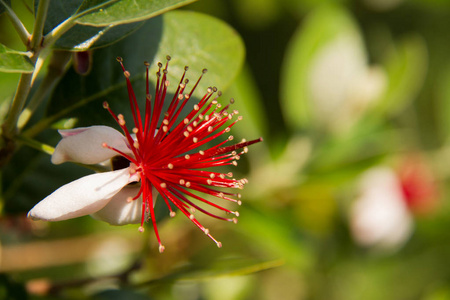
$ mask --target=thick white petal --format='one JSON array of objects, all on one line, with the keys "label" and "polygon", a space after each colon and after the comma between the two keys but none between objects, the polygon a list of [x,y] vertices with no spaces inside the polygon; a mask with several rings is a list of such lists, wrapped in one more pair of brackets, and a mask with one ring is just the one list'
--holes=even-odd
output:
[{"label": "thick white petal", "polygon": [[139,186],[124,187],[120,192],[116,194],[106,206],[97,212],[91,215],[96,219],[104,221],[112,225],[118,225],[135,224],[140,223],[141,219],[142,197],[139,198],[130,202],[126,201],[130,197],[135,197],[139,191]]},{"label": "thick white petal", "polygon": [[129,168],[119,170],[110,172],[100,173],[89,175],[67,184],[61,187],[41,201],[29,211],[28,217],[32,219],[39,219],[49,221],[57,221],[64,220],[94,213],[103,208],[111,199],[117,193],[132,180],[129,172]]},{"label": "thick white petal", "polygon": [[113,128],[106,126],[90,126],[92,127],[77,128],[69,130],[60,130],[59,132],[63,138],[57,145],[51,159],[53,164],[59,164],[68,161],[72,161],[87,164],[94,164],[99,163],[118,155],[116,152],[103,147],[102,144],[106,143],[110,146],[126,153],[131,154],[131,150],[128,148],[125,137],[118,131]]},{"label": "thick white petal", "polygon": [[[96,219],[104,221],[112,225],[140,224],[142,215],[142,196],[137,199],[130,202],[126,201],[130,197],[134,197],[138,194],[140,186],[127,186],[114,196],[108,204],[102,209],[91,215]],[[153,199],[157,199],[156,198],[158,194],[157,191],[153,188]]]}]

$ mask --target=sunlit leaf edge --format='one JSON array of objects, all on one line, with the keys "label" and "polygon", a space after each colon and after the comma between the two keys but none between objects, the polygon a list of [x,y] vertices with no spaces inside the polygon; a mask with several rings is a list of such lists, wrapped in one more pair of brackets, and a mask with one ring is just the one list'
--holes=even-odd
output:
[{"label": "sunlit leaf edge", "polygon": [[[130,16],[127,18],[121,17],[123,18],[112,17],[110,14],[108,17],[108,12],[111,10],[119,10],[124,9],[119,6],[125,6],[122,4],[126,1],[119,1],[110,5],[106,9],[99,8],[91,13],[80,16],[76,21],[76,23],[85,25],[98,26],[103,26],[123,24],[137,22],[146,20],[169,11],[183,6],[192,3],[198,0],[180,0],[176,4],[153,10],[149,10],[148,12],[144,14],[141,12],[134,16]],[[141,1],[147,2],[149,1],[142,0]]]}]

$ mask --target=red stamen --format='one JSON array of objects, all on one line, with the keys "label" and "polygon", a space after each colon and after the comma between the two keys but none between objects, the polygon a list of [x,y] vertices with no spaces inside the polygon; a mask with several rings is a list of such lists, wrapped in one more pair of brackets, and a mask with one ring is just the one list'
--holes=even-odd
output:
[{"label": "red stamen", "polygon": [[[184,118],[180,117],[184,108],[198,86],[206,70],[205,68],[188,95],[182,95],[188,82],[185,76],[188,68],[186,66],[175,93],[164,114],[162,112],[169,84],[167,77],[170,57],[168,55],[166,65],[158,64],[155,96],[152,102],[149,92],[149,64],[145,62],[146,70],[146,94],[144,124],[142,120],[138,103],[122,59],[118,58],[125,75],[134,124],[133,132],[136,134],[137,142],[131,135],[125,124],[123,116],[114,114],[105,101],[104,106],[119,125],[123,131],[129,146],[135,157],[133,157],[105,144],[104,146],[118,153],[134,164],[141,181],[141,187],[137,195],[128,201],[132,201],[142,196],[143,201],[140,231],[144,231],[144,223],[149,216],[151,220],[161,253],[165,249],[161,242],[156,224],[152,191],[154,188],[160,194],[169,209],[171,217],[175,216],[172,205],[182,212],[197,226],[220,247],[222,246],[194,216],[192,211],[199,211],[209,216],[223,220],[237,222],[236,217],[230,218],[217,215],[198,205],[194,201],[226,213],[230,213],[237,217],[240,214],[204,198],[208,195],[218,199],[241,204],[240,194],[214,189],[242,188],[247,179],[230,179],[233,175],[204,170],[216,166],[235,165],[240,156],[247,152],[247,147],[262,140],[245,141],[229,146],[224,145],[232,140],[231,136],[211,147],[203,150],[199,148],[229,132],[231,127],[236,124],[240,117],[226,125],[236,115],[238,111],[228,112],[229,104],[222,108],[216,99],[222,95],[216,88],[209,88],[202,98]],[[239,154],[235,151],[243,149]],[[211,99],[216,92],[216,97]]]}]

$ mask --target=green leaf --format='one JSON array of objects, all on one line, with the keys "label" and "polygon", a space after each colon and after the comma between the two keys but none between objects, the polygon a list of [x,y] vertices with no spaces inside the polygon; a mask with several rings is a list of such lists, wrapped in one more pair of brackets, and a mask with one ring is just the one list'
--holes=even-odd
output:
[{"label": "green leaf", "polygon": [[[146,20],[168,11],[193,2],[196,0],[155,0],[151,1],[145,0],[122,0],[120,1],[106,1],[95,10],[89,13],[85,14],[77,20],[77,23],[95,26],[104,26],[136,22]],[[90,1],[84,1],[79,10],[86,10]]]},{"label": "green leaf", "polygon": [[6,10],[5,5],[9,5],[7,6],[11,7],[11,0],[1,0],[0,3],[0,14],[4,13]]},{"label": "green leaf", "polygon": [[151,79],[154,83],[157,61],[165,62],[166,55],[170,54],[172,58],[169,69],[169,80],[173,83],[170,90],[174,89],[182,74],[185,66],[189,65],[188,77],[192,80],[187,86],[191,88],[202,72],[203,68],[207,67],[208,71],[203,78],[193,96],[203,96],[208,86],[216,85],[221,88],[225,88],[229,86],[240,70],[244,57],[244,49],[242,41],[235,31],[226,24],[212,17],[197,13],[182,11],[174,11],[148,21],[138,31],[110,47],[100,49],[94,52],[93,59],[92,72],[87,76],[80,76],[70,69],[57,87],[50,102],[49,113],[54,116],[37,126],[46,127],[63,116],[75,117],[79,119],[79,125],[107,124],[114,125],[112,119],[102,107],[102,102],[107,100],[115,111],[119,111],[127,117],[126,111],[130,111],[123,73],[116,60],[117,55],[123,57],[125,65],[130,72],[135,92],[143,105],[145,97],[145,74],[144,61],[152,61],[151,74]]},{"label": "green leaf", "polygon": [[76,25],[64,34],[58,39],[53,47],[59,49],[75,51],[85,51],[110,45],[124,38],[139,28],[144,23],[140,22],[127,24],[116,26],[96,27],[80,25]]},{"label": "green leaf", "polygon": [[0,72],[23,73],[30,73],[34,71],[34,67],[31,61],[26,53],[13,50],[8,48],[0,43]]},{"label": "green leaf", "polygon": [[207,266],[207,268],[199,270],[193,270],[187,274],[183,275],[183,279],[196,280],[202,280],[216,277],[221,276],[239,276],[246,275],[265,270],[281,266],[285,263],[282,259],[268,260],[246,259],[224,259],[215,261]]},{"label": "green leaf", "polygon": [[102,9],[106,7],[119,1],[121,0],[81,0],[81,4],[77,11],[78,15],[88,11],[94,11],[98,9]]},{"label": "green leaf", "polygon": [[246,275],[265,270],[282,266],[285,262],[280,259],[270,260],[266,260],[242,258],[230,258],[226,259],[218,259],[214,261],[210,261],[206,264],[202,265],[188,265],[180,268],[172,273],[157,279],[154,279],[139,285],[144,286],[164,283],[182,280],[196,280],[194,281],[203,280],[225,276],[239,276]]},{"label": "green leaf", "polygon": [[[73,0],[71,1],[50,1],[44,26],[43,34],[45,35],[74,14],[75,14],[82,2],[82,0]],[[39,6],[39,1],[34,1],[34,11],[37,12],[38,4]]]},{"label": "green leaf", "polygon": [[[109,45],[117,41],[122,39],[139,28],[143,24],[140,22],[121,25],[109,25],[101,27],[88,26],[77,24],[70,29],[57,40],[53,47],[59,49],[78,51],[84,51]],[[44,34],[48,33],[71,16],[83,10],[81,7],[85,6],[84,9],[88,9],[85,3],[95,4],[94,1],[88,1],[77,0],[68,2],[60,1],[52,1],[50,4],[44,29]],[[112,1],[105,1],[110,4]]]}]

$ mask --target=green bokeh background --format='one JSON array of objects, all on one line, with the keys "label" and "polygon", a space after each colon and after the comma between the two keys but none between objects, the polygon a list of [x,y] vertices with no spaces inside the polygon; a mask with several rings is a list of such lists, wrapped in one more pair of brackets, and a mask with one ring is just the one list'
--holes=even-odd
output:
[{"label": "green bokeh background", "polygon": [[[159,207],[160,231],[167,251],[160,255],[150,225],[142,235],[134,225],[113,227],[87,217],[56,223],[32,222],[24,217],[32,206],[56,188],[91,171],[71,164],[51,166],[48,155],[23,146],[2,171],[2,196],[0,226],[0,298],[13,299],[288,299],[350,300],[355,299],[410,299],[439,300],[450,299],[450,210],[448,189],[450,174],[450,58],[450,2],[445,0],[200,0],[137,26],[121,29],[134,33],[115,44],[94,50],[91,73],[82,78],[71,67],[30,123],[30,128],[45,116],[58,112],[67,104],[89,96],[99,89],[118,88],[106,95],[121,113],[128,108],[118,101],[126,96],[125,85],[120,91],[121,71],[113,58],[121,54],[132,74],[139,74],[144,60],[163,60],[166,53],[173,56],[171,75],[177,78],[186,63],[192,67],[192,81],[203,67],[210,69],[204,86],[216,85],[224,91],[224,104],[231,96],[244,119],[233,128],[233,135],[248,140],[262,136],[265,142],[251,147],[233,172],[250,181],[243,191],[238,225],[202,219],[224,246],[220,250],[181,214],[169,220],[163,206]],[[425,211],[410,210],[413,226],[411,236],[394,247],[361,246],[355,241],[350,228],[350,209],[360,192],[358,183],[365,171],[381,165],[399,173],[405,163],[425,165],[426,172],[419,169],[417,187],[432,185],[435,191],[428,200],[433,206]],[[70,118],[75,118],[75,125],[113,124],[100,104],[100,96],[79,111],[75,110],[51,123],[52,127],[33,138],[53,146],[59,141],[55,128],[71,125]],[[355,52],[342,67],[342,77],[322,73],[320,89],[310,87],[314,69],[326,49],[334,56],[348,49]],[[14,73],[0,73],[0,118],[5,115],[19,76]],[[359,85],[360,73],[345,81],[346,68],[355,67],[364,70],[378,70],[380,87],[374,93],[366,92],[367,80]],[[25,50],[3,14],[0,18],[0,42],[12,49]],[[342,97],[336,109],[329,111],[335,94],[326,87],[333,86],[338,90],[344,85],[362,88],[364,93]],[[195,51],[196,43],[185,43],[192,35],[192,39],[199,36],[215,36],[212,48]],[[174,22],[186,19],[183,34],[164,35],[167,20]],[[27,27],[32,28],[33,16],[23,4],[12,3]],[[134,84],[138,94],[143,91],[142,76],[136,76]],[[322,107],[314,101],[323,93],[328,96]],[[62,48],[72,47],[71,36],[58,45]],[[332,48],[342,38],[344,48]],[[77,85],[87,88],[79,92]]]}]

